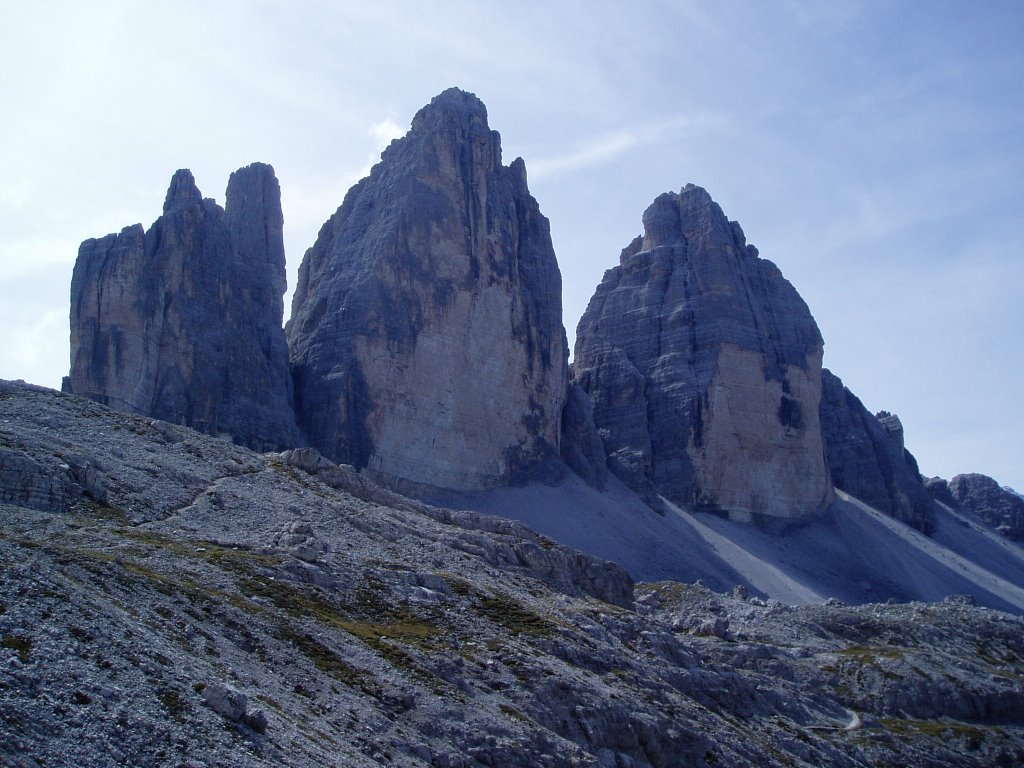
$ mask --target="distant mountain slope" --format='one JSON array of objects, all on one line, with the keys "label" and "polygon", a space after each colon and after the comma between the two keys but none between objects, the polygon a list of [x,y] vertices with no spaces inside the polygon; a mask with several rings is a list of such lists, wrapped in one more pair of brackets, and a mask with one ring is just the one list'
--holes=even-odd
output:
[{"label": "distant mountain slope", "polygon": [[621,564],[639,581],[673,579],[692,582],[700,579],[714,590],[727,591],[740,583],[756,594],[794,604],[816,603],[832,598],[852,603],[898,600],[940,600],[950,594],[970,595],[983,605],[1024,614],[1024,549],[999,536],[991,529],[943,506],[936,513],[936,530],[931,538],[837,490],[839,497],[825,512],[797,523],[758,526],[733,522],[711,513],[691,513],[667,502],[668,513],[659,516],[628,490],[617,483],[602,495],[574,480],[555,487],[541,486],[501,489],[471,497],[464,503],[474,510],[514,518],[562,543]]}]

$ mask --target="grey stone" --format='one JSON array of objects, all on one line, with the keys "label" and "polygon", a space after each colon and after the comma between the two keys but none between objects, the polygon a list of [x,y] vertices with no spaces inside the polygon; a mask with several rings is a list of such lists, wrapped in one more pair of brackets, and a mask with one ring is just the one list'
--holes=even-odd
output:
[{"label": "grey stone", "polygon": [[924,485],[915,458],[904,448],[903,429],[898,417],[883,411],[877,417],[868,412],[859,399],[830,371],[826,369],[822,372],[823,388],[820,409],[820,422],[832,481],[835,486],[871,506],[926,533],[934,529],[934,503]]},{"label": "grey stone", "polygon": [[994,527],[1002,534],[1015,541],[1024,542],[1024,499],[1017,495],[1003,488],[991,477],[976,473],[968,473],[955,476],[948,484],[949,493],[960,508],[969,510]]},{"label": "grey stone", "polygon": [[562,416],[562,434],[561,457],[568,467],[593,487],[603,489],[608,478],[607,459],[602,441],[593,417],[592,403],[586,393],[576,383],[570,383],[567,397]]},{"label": "grey stone", "polygon": [[258,450],[279,449],[299,442],[292,412],[291,382],[282,323],[285,270],[279,185],[270,166],[257,163],[234,172],[229,180],[224,208],[202,197],[189,170],[179,170],[172,179],[162,214],[146,232],[140,224],[123,229],[120,234],[83,241],[75,267],[71,291],[71,370],[64,389],[127,412],[148,415],[214,435],[222,435]]},{"label": "grey stone", "polygon": [[245,694],[229,686],[218,683],[214,683],[206,686],[202,691],[202,697],[209,707],[227,720],[234,722],[242,722],[247,713],[248,699]]},{"label": "grey stone", "polygon": [[573,366],[573,379],[593,400],[593,418],[607,453],[609,470],[650,500],[659,493],[677,504],[721,510],[743,520],[757,514],[793,519],[820,510],[833,499],[818,424],[822,339],[805,303],[772,263],[759,257],[736,222],[729,222],[704,189],[689,184],[679,193],[661,194],[643,215],[644,233],[622,251],[619,266],[607,271],[579,324]]},{"label": "grey stone", "polygon": [[65,511],[81,496],[81,488],[73,481],[69,465],[45,466],[27,454],[17,451],[0,448],[0,502],[22,505],[30,508],[48,511]]},{"label": "grey stone", "polygon": [[474,95],[450,88],[417,113],[408,134],[390,145],[369,175],[352,188],[303,260],[287,330],[296,389],[296,407],[304,433],[324,455],[409,491],[421,487],[473,490],[529,479],[548,470],[558,460],[561,413],[566,394],[567,350],[561,319],[561,279],[552,248],[548,224],[528,190],[523,160],[502,166],[499,134],[489,129],[485,107]]},{"label": "grey stone", "polygon": [[945,505],[954,509],[960,506],[950,491],[949,487],[949,483],[946,479],[939,477],[924,478],[924,485],[930,496],[935,500]]}]

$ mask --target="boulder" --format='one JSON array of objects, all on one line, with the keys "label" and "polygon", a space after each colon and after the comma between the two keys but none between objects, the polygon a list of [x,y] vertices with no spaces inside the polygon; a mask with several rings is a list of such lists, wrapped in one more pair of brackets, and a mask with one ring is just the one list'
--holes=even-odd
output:
[{"label": "boulder", "polygon": [[551,243],[548,223],[528,189],[524,161],[502,166],[500,136],[488,128],[486,107],[472,94],[450,88],[417,113],[407,136],[391,143],[369,175],[352,188],[304,257],[287,329],[300,425],[315,447],[331,460],[350,465],[404,491],[426,488],[476,490],[542,476],[558,462],[562,408],[567,392],[567,347],[561,319],[561,280]]},{"label": "boulder", "polygon": [[107,237],[83,241],[74,270],[71,291],[71,370],[63,389],[124,411],[147,415],[221,436],[261,451],[295,445],[299,438],[292,411],[292,394],[286,342],[282,327],[285,268],[279,186],[271,166],[257,163],[237,171],[230,176],[224,209],[209,199],[203,199],[189,170],[179,170],[172,179],[162,214],[147,231],[137,224]]},{"label": "boulder", "polygon": [[591,398],[594,420],[607,454],[609,470],[651,500],[659,494],[680,505],[723,511],[740,520],[757,515],[794,519],[823,509],[833,498],[818,421],[823,342],[806,304],[774,264],[759,257],[737,223],[729,221],[704,189],[688,184],[681,192],[660,195],[643,215],[644,233],[623,250],[618,266],[606,272],[578,326],[572,379]]}]

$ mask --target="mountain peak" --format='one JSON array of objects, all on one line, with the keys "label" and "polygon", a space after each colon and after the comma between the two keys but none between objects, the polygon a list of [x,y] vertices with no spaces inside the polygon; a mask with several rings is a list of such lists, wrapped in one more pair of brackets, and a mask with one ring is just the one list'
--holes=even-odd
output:
[{"label": "mountain peak", "polygon": [[174,210],[188,207],[202,201],[202,196],[197,186],[193,175],[189,169],[178,169],[172,177],[163,207],[163,212],[168,213]]}]

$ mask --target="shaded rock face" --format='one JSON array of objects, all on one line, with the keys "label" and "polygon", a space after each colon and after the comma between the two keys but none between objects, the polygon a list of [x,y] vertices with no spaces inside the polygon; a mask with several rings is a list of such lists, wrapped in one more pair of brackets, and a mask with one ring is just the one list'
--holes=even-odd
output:
[{"label": "shaded rock face", "polygon": [[279,184],[270,165],[254,164],[231,174],[223,210],[211,199],[203,199],[189,170],[178,170],[171,182],[162,214],[146,232],[140,224],[108,236],[83,242],[74,268],[71,293],[71,370],[64,389],[119,409],[186,425],[206,433],[227,435],[239,443],[262,451],[294,444],[299,438],[291,408],[292,393],[285,337],[282,327],[285,269]]},{"label": "shaded rock face", "polygon": [[704,189],[689,184],[679,193],[659,196],[643,215],[644,234],[623,250],[619,266],[607,271],[578,326],[573,369],[574,380],[593,400],[593,418],[601,436],[612,473],[649,498],[659,493],[677,504],[722,510],[742,519],[757,514],[792,519],[818,510],[833,499],[818,422],[823,342],[805,303],[772,262],[761,259],[736,222],[729,222]]},{"label": "shaded rock face", "polygon": [[948,484],[948,491],[960,507],[972,512],[993,526],[1002,534],[1015,541],[1024,542],[1024,499],[1017,495],[1003,488],[992,478],[982,474],[970,473],[955,476]]},{"label": "shaded rock face", "polygon": [[904,447],[903,426],[896,415],[883,411],[873,416],[837,376],[826,369],[822,372],[823,390],[820,408],[820,421],[833,485],[863,502],[926,533],[934,529],[933,503],[921,477],[916,460]]},{"label": "shaded rock face", "polygon": [[558,457],[562,406],[566,396],[567,348],[561,318],[561,283],[546,219],[528,190],[523,160],[502,166],[499,134],[488,129],[486,108],[474,95],[451,88],[417,113],[407,136],[392,143],[368,176],[351,189],[302,262],[288,333],[300,425],[322,454],[404,487],[429,486],[459,490],[478,489],[529,478]]}]

